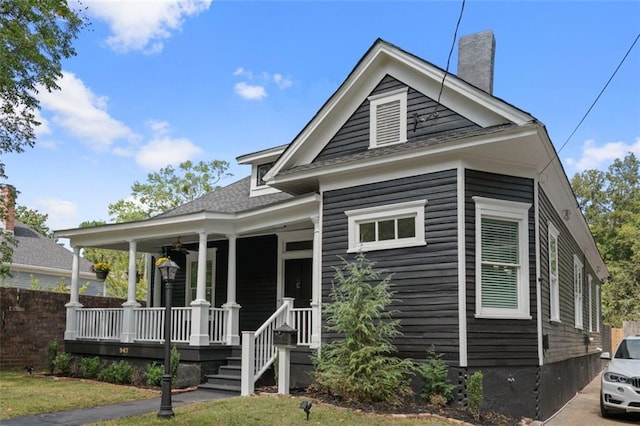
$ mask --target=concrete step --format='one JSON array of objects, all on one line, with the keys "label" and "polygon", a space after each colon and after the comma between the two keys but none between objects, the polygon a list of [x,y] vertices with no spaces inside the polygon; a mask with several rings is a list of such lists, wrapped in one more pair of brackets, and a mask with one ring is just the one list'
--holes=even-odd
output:
[{"label": "concrete step", "polygon": [[240,386],[241,380],[240,375],[233,375],[218,374],[214,375],[207,375],[207,384],[213,384],[236,385]]},{"label": "concrete step", "polygon": [[238,385],[220,384],[205,383],[198,385],[198,389],[208,390],[212,391],[221,392],[237,395],[241,395],[241,388],[239,384]]},{"label": "concrete step", "polygon": [[241,376],[241,366],[231,365],[224,365],[219,367],[218,374],[227,375],[233,375],[239,377]]}]

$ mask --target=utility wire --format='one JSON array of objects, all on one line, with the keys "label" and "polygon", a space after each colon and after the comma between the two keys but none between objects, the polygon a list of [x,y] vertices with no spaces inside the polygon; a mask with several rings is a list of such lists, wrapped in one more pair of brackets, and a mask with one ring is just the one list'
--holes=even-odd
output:
[{"label": "utility wire", "polygon": [[551,163],[557,158],[559,154],[573,136],[589,114],[619,70],[634,47],[640,38],[640,32],[638,34],[626,53],[598,95],[581,119],[569,136],[557,151],[556,153],[539,173],[542,174]]},{"label": "utility wire", "polygon": [[451,58],[455,45],[457,38],[457,36],[465,6],[466,0],[462,0],[461,8],[458,19],[456,25],[452,42],[446,65],[446,69],[441,82],[438,97],[436,102],[436,106],[434,110],[426,119],[418,118],[417,114],[414,115],[414,131],[415,131],[418,121],[424,122],[429,120],[434,117],[437,117],[438,111],[446,77],[448,73]]}]

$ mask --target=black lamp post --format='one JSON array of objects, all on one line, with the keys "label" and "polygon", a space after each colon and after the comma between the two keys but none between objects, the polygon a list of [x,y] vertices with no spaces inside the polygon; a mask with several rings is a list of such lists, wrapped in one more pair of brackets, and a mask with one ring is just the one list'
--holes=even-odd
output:
[{"label": "black lamp post", "polygon": [[174,417],[174,413],[172,409],[171,390],[171,367],[170,363],[171,341],[171,319],[172,301],[171,297],[172,291],[172,283],[179,268],[179,266],[168,257],[159,259],[156,263],[165,284],[165,307],[164,330],[164,374],[162,378],[162,387],[161,404],[160,409],[157,415],[160,418],[170,418]]}]

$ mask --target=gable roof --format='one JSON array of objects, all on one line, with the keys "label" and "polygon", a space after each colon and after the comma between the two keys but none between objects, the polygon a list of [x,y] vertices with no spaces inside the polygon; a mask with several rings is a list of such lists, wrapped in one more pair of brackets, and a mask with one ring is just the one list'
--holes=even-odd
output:
[{"label": "gable roof", "polygon": [[[400,77],[404,82],[432,99],[437,99],[442,85],[440,104],[458,113],[484,128],[510,123],[520,126],[536,121],[531,115],[472,85],[429,62],[403,50],[381,39],[377,39],[340,86],[289,145],[265,177],[269,184],[277,184],[277,176],[285,170],[309,164],[314,160],[330,139],[344,124],[385,75]],[[446,73],[445,85],[441,84]]]}]

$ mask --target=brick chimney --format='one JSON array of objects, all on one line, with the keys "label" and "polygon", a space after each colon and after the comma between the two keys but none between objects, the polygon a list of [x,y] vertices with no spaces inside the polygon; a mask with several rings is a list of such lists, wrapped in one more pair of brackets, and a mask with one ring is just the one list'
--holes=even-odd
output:
[{"label": "brick chimney", "polygon": [[492,95],[493,89],[494,59],[495,55],[495,39],[492,30],[488,30],[461,37],[459,43],[457,75],[458,77]]},{"label": "brick chimney", "polygon": [[12,233],[14,232],[15,224],[15,208],[16,190],[12,185],[2,184],[0,187],[0,201],[2,202],[2,206],[0,206],[0,229]]}]

